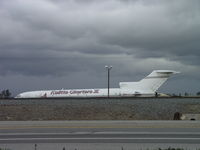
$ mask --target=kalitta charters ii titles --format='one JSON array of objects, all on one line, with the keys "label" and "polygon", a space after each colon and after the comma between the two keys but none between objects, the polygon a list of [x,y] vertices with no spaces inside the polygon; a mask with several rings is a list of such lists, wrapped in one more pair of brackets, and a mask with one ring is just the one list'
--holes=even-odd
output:
[{"label": "kalitta charters ii titles", "polygon": [[[179,73],[179,72],[171,70],[155,70],[143,79],[137,82],[120,82],[119,84],[119,88],[110,88],[109,96],[112,97],[135,97],[133,96],[142,97],[148,97],[155,96],[155,94],[159,88],[171,75]],[[56,90],[31,91],[18,94],[15,98],[60,98],[75,97],[79,98],[96,97],[106,97],[108,96],[108,92],[107,88],[103,88],[105,89],[70,89],[64,90],[66,89]]]},{"label": "kalitta charters ii titles", "polygon": [[91,89],[89,90],[53,90],[51,91],[51,95],[59,95],[66,94],[67,96],[67,94],[71,95],[76,94],[86,94],[99,93],[99,89],[95,90],[97,89]]}]

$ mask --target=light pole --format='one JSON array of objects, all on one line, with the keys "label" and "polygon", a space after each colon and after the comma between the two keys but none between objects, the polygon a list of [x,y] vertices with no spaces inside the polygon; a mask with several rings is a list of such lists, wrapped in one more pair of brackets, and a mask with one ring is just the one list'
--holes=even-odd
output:
[{"label": "light pole", "polygon": [[110,85],[110,71],[112,68],[112,66],[107,66],[106,64],[105,68],[107,69],[108,73],[108,99],[110,95],[110,93],[109,95]]}]

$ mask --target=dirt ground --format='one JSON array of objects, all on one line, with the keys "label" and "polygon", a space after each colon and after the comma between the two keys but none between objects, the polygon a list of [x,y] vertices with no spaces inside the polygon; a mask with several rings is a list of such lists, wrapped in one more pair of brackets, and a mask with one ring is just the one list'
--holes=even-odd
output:
[{"label": "dirt ground", "polygon": [[132,100],[128,99],[124,99],[122,100],[66,100],[41,100],[21,101],[11,100],[9,101],[5,100],[0,102],[0,121],[17,120],[78,120],[173,120],[175,112],[186,113],[200,113],[200,99],[136,99]]}]

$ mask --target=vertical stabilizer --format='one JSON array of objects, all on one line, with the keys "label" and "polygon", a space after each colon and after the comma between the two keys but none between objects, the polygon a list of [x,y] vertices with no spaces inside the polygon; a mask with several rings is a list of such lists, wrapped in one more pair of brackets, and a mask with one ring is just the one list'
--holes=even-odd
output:
[{"label": "vertical stabilizer", "polygon": [[170,70],[155,70],[146,77],[140,81],[138,82],[121,82],[120,84],[120,88],[135,89],[137,89],[137,91],[146,92],[156,92],[161,85],[168,79],[171,75],[179,73],[179,72],[174,71]]}]

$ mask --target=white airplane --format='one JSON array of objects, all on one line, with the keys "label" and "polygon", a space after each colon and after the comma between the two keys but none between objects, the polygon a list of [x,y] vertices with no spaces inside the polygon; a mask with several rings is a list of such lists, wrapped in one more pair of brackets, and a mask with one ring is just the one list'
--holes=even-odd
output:
[{"label": "white airplane", "polygon": [[120,82],[119,84],[120,88],[110,88],[109,91],[109,96],[108,94],[108,90],[107,88],[103,89],[70,89],[64,90],[66,89],[56,90],[51,90],[33,91],[21,93],[14,98],[69,98],[77,98],[90,98],[95,97],[93,98],[100,97],[136,97],[134,96],[141,97],[148,97],[155,96],[156,92],[159,88],[171,75],[179,73],[179,72],[174,71],[170,70],[155,70],[143,79],[137,82]]}]

